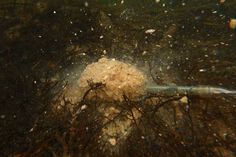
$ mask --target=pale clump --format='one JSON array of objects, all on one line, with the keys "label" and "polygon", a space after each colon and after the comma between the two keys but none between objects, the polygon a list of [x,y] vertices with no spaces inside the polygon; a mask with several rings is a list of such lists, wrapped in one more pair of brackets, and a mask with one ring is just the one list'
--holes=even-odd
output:
[{"label": "pale clump", "polygon": [[[133,107],[130,111],[123,111],[121,107],[120,109],[118,104],[124,100],[124,95],[130,99],[134,100],[145,94],[146,79],[145,75],[134,66],[114,59],[101,58],[96,62],[88,65],[82,73],[79,79],[71,84],[65,89],[63,97],[67,100],[72,104],[75,104],[83,100],[83,98],[89,100],[91,105],[97,100],[102,100],[97,107],[97,113],[103,117],[104,117],[100,124],[104,127],[101,130],[99,142],[102,146],[104,151],[108,151],[113,154],[114,152],[119,154],[120,148],[124,147],[125,141],[129,137],[131,132],[133,131],[134,121],[138,124],[141,116],[142,116],[140,110]],[[85,110],[89,108],[89,104],[81,106],[80,111]],[[101,86],[90,91],[91,87],[97,85],[101,85]],[[73,111],[73,106],[69,106],[71,110]],[[63,103],[60,105],[63,106]]]},{"label": "pale clump", "polygon": [[[104,126],[102,129],[101,135],[101,139],[99,141],[103,147],[104,152],[105,151],[107,150],[116,154],[119,154],[121,148],[125,146],[125,142],[130,135],[134,129],[134,126],[139,124],[139,120],[142,115],[141,114],[140,109],[133,108],[129,111],[122,111],[122,108],[117,108],[112,102],[109,106],[109,104],[104,104],[100,106],[98,110],[104,117],[103,121],[102,122],[102,126]],[[134,122],[134,120],[135,121],[135,125]]]},{"label": "pale clump", "polygon": [[82,96],[87,90],[91,88],[90,86],[91,82],[94,84],[99,83],[105,85],[97,90],[94,90],[89,93],[87,98],[91,99],[96,98],[107,101],[123,101],[125,95],[130,99],[134,99],[138,97],[144,93],[144,91],[146,80],[144,74],[133,66],[114,59],[101,58],[99,61],[88,65],[82,73],[80,78],[78,82],[78,88]]}]

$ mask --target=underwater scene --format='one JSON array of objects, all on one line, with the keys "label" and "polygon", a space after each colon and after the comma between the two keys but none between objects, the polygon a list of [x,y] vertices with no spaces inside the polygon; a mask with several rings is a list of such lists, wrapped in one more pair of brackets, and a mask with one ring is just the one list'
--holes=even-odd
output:
[{"label": "underwater scene", "polygon": [[236,157],[236,0],[0,0],[0,152],[0,157]]}]

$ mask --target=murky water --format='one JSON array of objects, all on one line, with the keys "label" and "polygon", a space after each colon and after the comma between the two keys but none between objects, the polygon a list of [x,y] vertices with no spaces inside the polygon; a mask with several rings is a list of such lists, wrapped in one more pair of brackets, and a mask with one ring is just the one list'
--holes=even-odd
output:
[{"label": "murky water", "polygon": [[[134,66],[145,74],[149,85],[178,86],[197,86],[201,85],[225,88],[231,90],[236,90],[236,19],[236,2],[232,0],[178,0],[108,0],[89,0],[85,1],[65,0],[1,0],[0,5],[0,114],[0,156],[7,157],[55,156],[64,157],[91,156],[212,156],[236,157],[236,115],[235,97],[227,94],[207,96],[203,95],[179,94],[164,95],[157,93],[153,95],[147,94],[134,101],[129,99],[124,95],[123,102],[115,102],[91,101],[85,96],[83,100],[71,103],[69,99],[65,97],[65,91],[74,92],[77,81],[85,67],[103,57],[112,58]],[[99,86],[98,82],[93,82],[91,87],[95,92]]]}]

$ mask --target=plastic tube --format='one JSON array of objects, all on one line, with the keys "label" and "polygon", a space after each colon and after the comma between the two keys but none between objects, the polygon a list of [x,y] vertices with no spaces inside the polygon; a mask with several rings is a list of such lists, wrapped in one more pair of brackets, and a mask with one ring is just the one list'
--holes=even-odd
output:
[{"label": "plastic tube", "polygon": [[176,94],[180,94],[187,95],[185,94],[192,95],[217,95],[224,94],[229,95],[236,96],[236,91],[233,91],[222,88],[207,86],[177,86],[173,85],[167,86],[157,85],[155,86],[147,86],[146,90],[148,93],[157,94],[165,94],[169,95]]}]

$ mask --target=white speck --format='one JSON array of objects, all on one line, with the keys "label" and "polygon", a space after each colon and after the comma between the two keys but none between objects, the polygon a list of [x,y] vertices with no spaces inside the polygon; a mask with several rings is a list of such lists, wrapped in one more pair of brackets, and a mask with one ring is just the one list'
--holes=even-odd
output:
[{"label": "white speck", "polygon": [[54,14],[56,14],[56,11],[53,11]]},{"label": "white speck", "polygon": [[98,38],[103,39],[105,37],[102,35]]},{"label": "white speck", "polygon": [[88,7],[89,5],[87,1],[84,3],[85,7]]},{"label": "white speck", "polygon": [[165,3],[163,3],[162,6],[165,7]]},{"label": "white speck", "polygon": [[73,24],[72,20],[71,22],[70,20],[70,24]]},{"label": "white speck", "polygon": [[145,137],[143,136],[141,136],[141,139],[145,139]]},{"label": "white speck", "polygon": [[85,110],[87,107],[87,105],[82,105],[81,108],[81,110]]},{"label": "white speck", "polygon": [[157,135],[162,136],[162,134],[160,133]]},{"label": "white speck", "polygon": [[157,30],[153,29],[149,29],[144,32],[147,34],[151,34],[155,32]]},{"label": "white speck", "polygon": [[182,5],[183,6],[185,6],[187,4],[183,2]]},{"label": "white speck", "polygon": [[217,12],[216,10],[211,13],[215,14],[217,13]]},{"label": "white speck", "polygon": [[205,69],[199,69],[199,72],[205,72],[207,70]]},{"label": "white speck", "polygon": [[147,53],[147,51],[143,51],[142,55],[148,54]]},{"label": "white speck", "polygon": [[75,36],[77,36],[77,33],[74,33]]},{"label": "white speck", "polygon": [[170,38],[172,38],[172,36],[170,35],[166,35]]},{"label": "white speck", "polygon": [[124,4],[124,0],[121,0],[121,4]]},{"label": "white speck", "polygon": [[159,0],[155,0],[156,3],[159,3],[161,1]]},{"label": "white speck", "polygon": [[113,58],[112,61],[115,61],[117,59]]},{"label": "white speck", "polygon": [[35,131],[34,130],[34,128],[32,128],[28,131],[31,132]]},{"label": "white speck", "polygon": [[36,82],[38,81],[33,81],[34,84],[38,83]]},{"label": "white speck", "polygon": [[89,129],[88,127],[85,128],[87,132]]},{"label": "white speck", "polygon": [[91,27],[91,31],[94,31],[94,29],[95,28]]},{"label": "white speck", "polygon": [[6,117],[5,115],[2,115],[0,116],[2,120],[3,119]]},{"label": "white speck", "polygon": [[109,141],[111,145],[115,146],[117,141],[116,140],[115,138],[110,138]]},{"label": "white speck", "polygon": [[105,50],[103,50],[103,54],[107,54],[107,51]]},{"label": "white speck", "polygon": [[227,133],[223,133],[223,137],[226,138],[228,134]]},{"label": "white speck", "polygon": [[38,38],[42,38],[41,34],[40,36],[39,34]]}]

